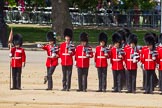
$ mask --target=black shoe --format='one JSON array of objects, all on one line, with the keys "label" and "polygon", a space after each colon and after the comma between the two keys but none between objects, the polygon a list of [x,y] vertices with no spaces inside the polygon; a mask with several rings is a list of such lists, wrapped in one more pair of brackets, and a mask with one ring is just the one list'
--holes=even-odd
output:
[{"label": "black shoe", "polygon": [[162,95],[162,92],[160,92],[160,95]]},{"label": "black shoe", "polygon": [[106,92],[106,89],[101,90],[104,92]]},{"label": "black shoe", "polygon": [[152,92],[152,91],[148,93],[150,94],[155,94]]},{"label": "black shoe", "polygon": [[119,91],[116,90],[111,91],[115,93]]},{"label": "black shoe", "polygon": [[85,90],[84,88],[83,92],[87,92],[86,88]]},{"label": "black shoe", "polygon": [[16,90],[16,88],[10,88],[10,90]]},{"label": "black shoe", "polygon": [[48,88],[45,90],[52,90],[52,88]]},{"label": "black shoe", "polygon": [[148,94],[150,93],[145,91],[144,94]]},{"label": "black shoe", "polygon": [[21,88],[17,88],[17,90],[23,90]]},{"label": "black shoe", "polygon": [[78,89],[77,92],[80,92],[84,90]]},{"label": "black shoe", "polygon": [[133,93],[131,91],[127,91],[126,93]]},{"label": "black shoe", "polygon": [[66,89],[66,91],[69,91],[69,89]]},{"label": "black shoe", "polygon": [[66,89],[64,88],[60,91],[66,91]]},{"label": "black shoe", "polygon": [[102,90],[98,90],[95,92],[102,92]]}]

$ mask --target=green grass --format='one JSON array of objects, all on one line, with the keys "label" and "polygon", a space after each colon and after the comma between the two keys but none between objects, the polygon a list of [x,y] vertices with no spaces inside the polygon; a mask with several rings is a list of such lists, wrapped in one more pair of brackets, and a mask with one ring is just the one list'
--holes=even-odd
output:
[{"label": "green grass", "polygon": [[[41,28],[25,27],[13,27],[13,30],[14,34],[18,33],[22,34],[23,38],[24,41],[27,42],[31,43],[32,42],[46,42],[46,34],[49,30],[50,32],[50,28],[46,27],[48,28]],[[97,38],[98,40],[98,34],[101,32],[106,32],[108,36],[109,44],[111,43],[111,37],[114,32],[118,30],[116,29],[105,30],[91,29],[75,29],[74,32],[74,41],[75,43],[79,43],[79,36],[81,32],[87,32],[89,35],[89,40],[90,44],[96,44],[98,43]],[[138,44],[142,45],[144,44],[143,39],[143,37],[146,32],[153,32],[158,34],[159,36],[159,30],[144,29],[142,30],[130,30],[138,36]],[[10,28],[8,28],[8,35],[10,31]]]}]

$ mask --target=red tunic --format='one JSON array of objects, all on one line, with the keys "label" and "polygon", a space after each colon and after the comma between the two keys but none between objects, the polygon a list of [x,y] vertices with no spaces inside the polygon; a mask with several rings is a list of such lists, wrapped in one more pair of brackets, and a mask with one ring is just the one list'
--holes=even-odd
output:
[{"label": "red tunic", "polygon": [[44,46],[41,48],[47,51],[47,56],[48,56],[46,61],[46,65],[47,67],[56,66],[58,65],[58,57],[53,56],[56,54],[58,55],[59,51],[58,46],[52,46],[48,44]]},{"label": "red tunic", "polygon": [[[76,62],[76,66],[79,68],[88,68],[89,66],[90,61],[89,61],[91,57],[92,59],[93,55],[92,48],[91,47],[86,47],[81,45],[79,45],[76,47],[75,58]],[[89,52],[89,57],[86,56],[86,52],[85,49],[87,49],[88,48]]]},{"label": "red tunic", "polygon": [[68,52],[68,47],[67,49],[68,44],[65,42],[63,42],[60,46],[60,50],[59,54],[61,59],[61,64],[64,66],[69,66],[73,65],[73,57],[75,54],[75,49],[71,50],[73,52],[69,53]]},{"label": "red tunic", "polygon": [[145,49],[149,48],[147,46],[143,46],[140,53],[140,60],[143,65],[144,61],[143,58],[144,54],[143,56]]},{"label": "red tunic", "polygon": [[157,57],[156,58],[155,60],[152,59],[152,55],[150,50],[147,46],[147,48],[145,47],[141,53],[142,53],[141,56],[142,54],[141,59],[142,63],[143,63],[145,71],[146,70],[155,70]]},{"label": "red tunic", "polygon": [[[125,62],[127,70],[137,70],[137,63],[139,60],[139,57],[136,59],[138,61],[136,62],[133,62],[133,57],[134,53],[137,53],[138,57],[139,55],[139,51],[137,50],[135,51],[137,52],[135,52],[133,48],[129,47],[128,46],[125,50],[124,48],[125,55],[124,59],[125,57]],[[136,57],[137,57],[137,56],[136,55]]]},{"label": "red tunic", "polygon": [[162,71],[162,46],[159,46],[157,49],[158,55],[157,60],[158,65],[159,63],[159,70]]},{"label": "red tunic", "polygon": [[[107,67],[108,66],[107,59],[109,58],[109,54],[107,52],[108,56],[105,56],[105,54],[103,50],[103,47],[101,46],[97,46],[96,49],[95,55],[94,59],[96,64],[96,67]],[[105,47],[104,46],[104,48],[105,48]]]},{"label": "red tunic", "polygon": [[13,67],[22,67],[22,63],[24,62],[25,64],[26,60],[26,55],[24,49],[20,47],[20,48],[13,47],[11,50],[11,58],[12,56],[11,65]]},{"label": "red tunic", "polygon": [[123,70],[124,68],[123,64],[124,58],[125,57],[120,58],[118,57],[117,48],[113,46],[111,49],[110,54],[110,61],[112,65],[112,70]]}]

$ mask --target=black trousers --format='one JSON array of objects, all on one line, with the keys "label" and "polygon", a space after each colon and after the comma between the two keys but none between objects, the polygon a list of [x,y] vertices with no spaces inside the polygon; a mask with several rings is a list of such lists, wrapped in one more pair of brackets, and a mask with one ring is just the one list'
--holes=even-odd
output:
[{"label": "black trousers", "polygon": [[63,77],[62,81],[63,85],[63,89],[70,89],[71,87],[71,82],[72,70],[72,66],[62,66]]},{"label": "black trousers", "polygon": [[97,68],[98,73],[99,85],[99,90],[106,90],[107,86],[107,67],[103,68]]},{"label": "black trousers", "polygon": [[124,69],[122,72],[122,89],[128,89],[128,71]]},{"label": "black trousers", "polygon": [[15,67],[17,68],[12,68],[12,77],[13,89],[21,89],[21,78],[22,68],[20,67]]},{"label": "black trousers", "polygon": [[56,66],[50,66],[52,67],[47,67],[47,77],[48,85],[48,89],[52,89],[53,87],[53,81],[52,76],[55,70]]},{"label": "black trousers", "polygon": [[133,92],[137,91],[136,90],[136,82],[137,70],[127,70],[128,72],[127,78],[128,76],[127,80],[128,78],[128,91]]},{"label": "black trousers", "polygon": [[87,88],[87,84],[88,70],[90,68],[78,68],[78,80],[79,90],[86,90]]},{"label": "black trousers", "polygon": [[114,78],[114,91],[120,92],[122,87],[122,74],[123,70],[113,70]]},{"label": "black trousers", "polygon": [[152,93],[154,90],[154,74],[155,70],[145,70],[146,74],[146,82],[145,80],[146,84],[146,88],[145,92],[150,93]]},{"label": "black trousers", "polygon": [[162,71],[159,71],[159,83],[160,91],[162,91]]}]

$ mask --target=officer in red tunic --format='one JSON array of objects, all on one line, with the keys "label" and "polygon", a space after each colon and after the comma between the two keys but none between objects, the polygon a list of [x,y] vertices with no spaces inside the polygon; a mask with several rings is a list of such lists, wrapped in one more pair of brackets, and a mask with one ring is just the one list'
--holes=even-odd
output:
[{"label": "officer in red tunic", "polygon": [[96,66],[98,73],[99,84],[99,88],[97,92],[106,92],[107,84],[107,67],[108,65],[107,60],[109,57],[109,50],[107,46],[107,42],[108,38],[107,40],[107,35],[103,32],[99,34],[99,38],[98,40],[100,45],[96,47],[95,57],[94,58]]},{"label": "officer in red tunic", "polygon": [[136,89],[136,84],[137,68],[137,63],[139,60],[139,52],[136,45],[137,45],[137,36],[134,34],[130,34],[127,40],[127,41],[129,45],[130,46],[124,49],[125,55],[125,61],[127,73],[129,75],[125,75],[129,78],[127,78],[128,80],[128,89],[127,93],[135,93]]},{"label": "officer in red tunic", "polygon": [[158,59],[157,60],[159,73],[159,85],[161,93],[160,93],[162,96],[162,34],[160,34],[158,41],[159,39],[159,45],[157,49],[158,53]]},{"label": "officer in red tunic", "polygon": [[121,35],[118,33],[114,33],[112,36],[113,47],[111,48],[110,53],[110,61],[112,65],[113,76],[114,78],[113,77],[114,81],[114,88],[113,92],[121,92],[122,86],[122,73],[124,69],[123,63],[124,59],[124,54],[123,56],[124,52],[121,50],[120,45],[121,47]]},{"label": "officer in red tunic", "polygon": [[64,30],[64,34],[65,42],[61,43],[60,45],[60,49],[59,53],[61,60],[62,69],[63,77],[62,81],[63,85],[63,87],[62,91],[69,91],[69,90],[71,86],[71,81],[72,71],[73,61],[73,57],[75,54],[75,47],[72,43],[73,31],[71,29],[67,28]]},{"label": "officer in red tunic", "polygon": [[145,94],[152,94],[154,89],[154,74],[156,65],[157,55],[155,47],[155,41],[153,36],[148,34],[148,35],[144,37],[145,42],[147,46],[142,53],[143,53],[141,58],[141,62],[143,63],[144,68],[146,77],[145,80],[146,78],[145,83],[146,83]]},{"label": "officer in red tunic", "polygon": [[81,32],[80,38],[81,44],[76,47],[76,51],[75,55],[76,65],[78,69],[77,72],[78,70],[78,81],[79,89],[76,91],[81,91],[86,92],[87,90],[87,83],[88,71],[89,67],[90,59],[91,58],[93,57],[92,46],[91,48],[88,44],[88,34],[84,32],[82,34]]},{"label": "officer in red tunic", "polygon": [[46,90],[52,90],[53,88],[53,83],[52,76],[54,72],[56,67],[58,64],[59,53],[59,49],[57,45],[56,47],[56,38],[55,34],[56,36],[55,32],[48,32],[46,38],[49,43],[48,44],[43,46],[43,45],[38,44],[38,47],[43,48],[41,49],[46,50],[47,54],[46,66],[47,68],[47,76],[45,76],[44,81],[45,79],[44,83],[46,83],[48,80],[48,86]]},{"label": "officer in red tunic", "polygon": [[25,67],[26,57],[26,55],[24,49],[21,47],[23,42],[22,37],[20,34],[17,34],[13,36],[13,43],[14,47],[11,48],[11,52],[10,55],[11,59],[12,75],[12,80],[13,84],[11,90],[16,90],[14,89],[21,90],[21,80],[22,66]]},{"label": "officer in red tunic", "polygon": [[[142,90],[145,90],[146,88],[146,81],[145,83],[146,79],[146,73],[144,68],[143,65],[142,60],[141,62],[141,66],[143,73],[143,85]],[[145,46],[143,46],[140,53],[140,60],[142,59],[141,56],[142,58],[145,51],[146,48],[147,50],[148,46],[147,45]],[[154,86],[155,88],[158,82],[158,79],[156,73],[155,72],[153,73],[154,79]],[[155,44],[157,39],[156,34],[152,33],[149,33],[149,32],[145,34],[144,37],[144,38],[148,36],[148,35],[152,35],[154,37],[155,41]]]}]

